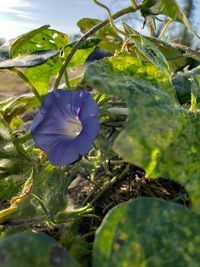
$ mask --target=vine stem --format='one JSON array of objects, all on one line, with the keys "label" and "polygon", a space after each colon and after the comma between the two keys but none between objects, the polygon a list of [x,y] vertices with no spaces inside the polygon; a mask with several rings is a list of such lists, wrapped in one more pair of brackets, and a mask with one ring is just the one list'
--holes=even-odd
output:
[{"label": "vine stem", "polygon": [[[53,90],[57,89],[58,87],[65,70],[72,58],[75,53],[85,40],[92,35],[102,28],[110,22],[110,19],[108,18],[100,23],[90,30],[78,40],[72,48],[71,52],[69,53],[64,62],[56,78],[53,88]],[[138,5],[137,8],[133,8],[133,6],[130,6],[119,11],[114,14],[113,14],[112,18],[115,19],[116,19],[126,14],[130,13],[135,12],[140,9],[141,5]]]},{"label": "vine stem", "polygon": [[110,9],[105,5],[101,3],[97,0],[93,0],[95,4],[106,10],[108,13],[110,22],[113,28],[116,32],[118,35],[118,33],[124,35],[125,37],[125,33],[116,27],[115,23],[114,23]]},{"label": "vine stem", "polygon": [[39,94],[37,90],[27,77],[25,76],[23,72],[22,72],[17,69],[13,68],[9,68],[9,72],[10,71],[14,73],[24,81],[24,82],[29,88],[37,98],[40,102],[41,104],[42,102],[42,98]]},{"label": "vine stem", "polygon": [[158,37],[158,39],[162,39],[162,38],[166,32],[168,28],[172,21],[173,23],[173,20],[172,19],[168,19],[164,22],[166,22],[165,25],[160,34]]},{"label": "vine stem", "polygon": [[134,8],[137,8],[137,2],[136,4],[135,0],[130,0]]},{"label": "vine stem", "polygon": [[[128,164],[125,168],[119,175],[115,175],[106,185],[103,185],[101,190],[97,189],[93,190],[89,196],[83,201],[83,205],[87,205],[85,204],[88,203],[88,200],[90,205],[93,205],[105,192],[109,190],[110,187],[114,185],[117,181],[119,181],[124,178],[125,174],[126,176],[130,170],[130,165]],[[89,200],[90,198],[93,194],[95,194],[94,198],[90,201]]]}]

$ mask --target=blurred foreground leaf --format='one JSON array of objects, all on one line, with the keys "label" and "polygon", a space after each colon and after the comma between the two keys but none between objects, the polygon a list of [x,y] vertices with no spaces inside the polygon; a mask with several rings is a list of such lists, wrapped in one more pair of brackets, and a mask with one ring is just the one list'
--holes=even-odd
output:
[{"label": "blurred foreground leaf", "polygon": [[129,267],[167,267],[171,266],[182,267],[186,267],[190,266],[199,267],[200,258],[199,249],[200,251],[199,217],[196,216],[185,207],[162,200],[154,198],[141,198],[136,200],[124,203],[114,208],[108,213],[96,234],[94,245],[93,258],[93,267],[109,267],[113,266],[118,267],[124,266]]},{"label": "blurred foreground leaf", "polygon": [[23,233],[15,234],[11,236],[4,238],[0,240],[0,265],[3,267],[51,267],[55,266],[64,267],[79,267],[78,262],[63,248],[54,239],[43,233],[25,232]]}]

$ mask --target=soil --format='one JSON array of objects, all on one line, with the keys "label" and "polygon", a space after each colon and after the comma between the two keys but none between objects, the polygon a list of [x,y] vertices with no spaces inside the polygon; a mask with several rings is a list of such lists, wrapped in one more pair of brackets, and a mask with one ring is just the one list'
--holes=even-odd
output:
[{"label": "soil", "polygon": [[132,165],[129,173],[125,176],[123,180],[118,181],[113,185],[107,188],[106,190],[102,189],[103,193],[101,194],[97,188],[95,188],[94,184],[87,180],[81,177],[76,178],[72,183],[69,188],[69,196],[72,200],[73,204],[77,207],[83,206],[83,203],[87,204],[86,200],[90,201],[94,199],[96,200],[93,203],[95,209],[94,211],[95,217],[91,218],[86,218],[81,221],[80,230],[80,234],[85,237],[85,241],[89,242],[93,242],[95,232],[101,223],[106,214],[110,209],[119,204],[123,202],[138,198],[143,196],[150,197],[155,197],[164,199],[168,201],[171,201],[184,206],[191,207],[191,203],[188,195],[185,189],[179,184],[171,180],[165,178],[151,179],[146,178],[145,172],[141,169],[137,167]]}]

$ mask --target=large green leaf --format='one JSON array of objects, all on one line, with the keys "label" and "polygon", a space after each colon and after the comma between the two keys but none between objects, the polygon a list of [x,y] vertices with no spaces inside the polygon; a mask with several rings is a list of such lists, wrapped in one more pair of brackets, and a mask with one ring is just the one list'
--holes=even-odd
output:
[{"label": "large green leaf", "polygon": [[11,236],[4,238],[0,240],[0,265],[3,267],[16,267],[20,266],[21,267],[50,267],[54,266],[65,267],[79,267],[78,263],[65,249],[61,247],[59,243],[44,233],[25,232],[23,233],[15,234]]},{"label": "large green leaf", "polygon": [[[54,50],[61,51],[68,43],[68,36],[65,34],[52,29],[48,29],[48,25],[43,26],[43,27],[36,29],[21,36],[12,42],[10,49],[10,57],[15,58],[20,55],[29,55],[33,53],[49,50]],[[46,63],[35,67],[25,69],[25,74],[30,81],[35,87],[40,95],[43,95],[47,93],[49,83],[52,77],[57,74],[58,71],[62,64],[62,61],[60,57],[56,57],[56,58],[48,60]],[[51,51],[50,53],[56,53]]]},{"label": "large green leaf", "polygon": [[[66,46],[62,50],[64,55],[63,58],[59,57],[48,60],[45,64],[31,68],[27,68],[25,71],[25,74],[37,89],[39,93],[43,95],[47,93],[49,84],[51,80],[51,78],[57,74],[59,70],[63,63],[63,61],[71,51],[73,44],[70,44]],[[89,55],[94,49],[98,44],[100,40],[97,38],[93,38],[93,39],[85,41],[83,45],[76,52],[69,64],[68,67],[74,67],[83,64]]]},{"label": "large green leaf", "polygon": [[47,62],[41,65],[30,68],[25,69],[25,74],[26,76],[36,88],[40,95],[44,95],[48,92],[49,84],[52,78],[55,76],[62,65],[62,61],[60,57],[56,57],[47,61]]},{"label": "large green leaf", "polygon": [[[200,141],[199,137],[200,125],[198,102],[192,110],[182,106],[178,102],[175,95],[175,90],[172,85],[158,69],[150,63],[139,61],[131,57],[113,57],[90,65],[87,71],[83,82],[96,87],[100,92],[110,94],[127,100],[129,108],[128,117],[128,121],[125,128],[118,136],[114,144],[114,150],[123,158],[127,161],[137,165],[144,169],[149,177],[156,178],[161,176],[175,180],[185,186],[188,191],[193,202],[193,209],[200,213],[200,171],[199,167],[200,161]],[[199,90],[196,85],[195,90],[195,96]]]},{"label": "large green leaf", "polygon": [[155,15],[162,14],[170,17],[175,21],[182,23],[193,33],[195,33],[194,32],[191,25],[183,11],[177,3],[177,1],[175,0],[143,0],[142,2],[141,13],[144,15],[142,16]]},{"label": "large green leaf", "polygon": [[141,198],[136,200],[124,203],[116,207],[109,212],[103,222],[96,234],[94,245],[93,258],[93,267],[109,267],[113,266],[118,267],[124,266],[129,267],[167,267],[171,266],[182,267],[186,267],[190,266],[199,267],[200,257],[199,251],[200,247],[199,220],[199,216],[196,216],[185,207],[154,198]]},{"label": "large green leaf", "polygon": [[25,55],[30,54],[34,52],[46,50],[59,50],[68,44],[68,37],[66,34],[56,31],[52,29],[48,29],[50,25],[45,25],[43,26],[20,36],[11,43],[10,48],[10,57],[12,58],[21,55]]}]

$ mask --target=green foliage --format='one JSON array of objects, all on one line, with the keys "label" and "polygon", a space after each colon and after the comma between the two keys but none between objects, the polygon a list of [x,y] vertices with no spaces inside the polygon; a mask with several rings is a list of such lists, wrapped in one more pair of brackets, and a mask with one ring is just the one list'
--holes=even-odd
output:
[{"label": "green foliage", "polygon": [[200,259],[199,251],[200,247],[199,222],[199,218],[193,214],[185,207],[154,198],[140,198],[140,199],[128,202],[117,206],[108,213],[96,234],[94,245],[93,262],[93,267],[109,267],[113,266],[118,267],[124,266],[147,267],[158,267],[169,266],[186,267],[191,266],[198,267]]},{"label": "green foliage", "polygon": [[142,3],[141,12],[143,16],[149,16],[161,14],[168,16],[174,21],[176,21],[184,24],[187,28],[189,30],[193,33],[195,33],[194,32],[191,25],[183,11],[177,3],[177,1],[175,0],[143,0]]},{"label": "green foliage", "polygon": [[0,240],[0,263],[2,267],[19,267],[17,266],[24,267],[44,267],[42,266],[49,267],[55,266],[66,267],[78,267],[79,265],[77,261],[63,248],[53,239],[44,233],[25,232],[23,233],[13,235]]},{"label": "green foliage", "polygon": [[[185,186],[189,193],[193,201],[193,208],[199,213],[200,194],[198,188],[200,187],[199,174],[199,169],[200,153],[198,148],[200,146],[198,134],[199,130],[199,113],[197,108],[189,109],[182,107],[178,102],[175,95],[175,91],[169,80],[155,67],[151,63],[141,62],[129,56],[125,57],[116,57],[105,59],[100,62],[94,63],[89,67],[85,75],[84,82],[97,88],[99,92],[114,95],[127,100],[129,109],[128,116],[128,121],[126,127],[119,135],[115,141],[113,149],[124,159],[144,169],[149,177],[156,178],[161,176],[175,180]],[[200,90],[196,86],[195,90]],[[197,102],[199,98],[195,98]]]},{"label": "green foliage", "polygon": [[[49,84],[51,80],[51,78],[57,74],[63,63],[63,59],[70,53],[71,49],[71,44],[68,45],[67,40],[67,36],[54,30],[46,30],[36,36],[34,41],[43,49],[52,49],[61,50],[62,54],[58,57],[50,60],[44,64],[33,68],[26,68],[25,73],[26,77],[30,80],[37,90],[41,95],[45,95],[47,93]],[[69,67],[74,67],[80,65],[84,63],[88,56],[94,49],[100,40],[96,39],[92,41],[90,40],[85,42],[84,46],[79,49],[74,57],[70,63]],[[52,44],[52,39],[55,40]],[[29,50],[29,45],[27,45],[27,46]],[[52,38],[55,36],[55,39]]]},{"label": "green foliage", "polygon": [[[184,55],[180,48],[174,46],[169,43],[152,37],[146,36],[143,35],[139,33],[132,28],[125,24],[124,23],[124,27],[130,39],[137,48],[141,54],[149,60],[159,68],[166,75],[170,78],[171,74],[176,71],[182,67],[186,65],[186,57],[185,59],[186,54]],[[189,55],[192,56],[193,54]]]},{"label": "green foliage", "polygon": [[[86,40],[79,48],[76,53],[73,57],[68,66],[71,67],[75,67],[79,65],[82,65],[86,60],[90,54],[94,49],[100,42],[101,40],[98,38],[93,38]],[[63,52],[65,57],[68,56],[71,51],[74,44],[75,44],[74,42],[65,47]]]},{"label": "green foliage", "polygon": [[0,116],[0,198],[9,200],[9,199],[20,191],[21,187],[27,178],[30,174],[30,170],[31,162],[27,155],[21,146],[16,144],[16,147],[11,141],[11,132],[6,122]]},{"label": "green foliage", "polygon": [[68,204],[66,192],[68,183],[67,175],[60,170],[58,170],[54,167],[47,164],[46,166],[42,167],[38,166],[38,170],[34,169],[32,173],[24,185],[22,190],[18,196],[12,200],[11,206],[7,209],[1,212],[0,213],[0,220],[1,222],[9,220],[9,221],[13,221],[17,224],[18,221],[20,221],[22,226],[32,224],[39,223],[46,220],[53,220],[53,218],[58,212],[66,209]]},{"label": "green foliage", "polygon": [[62,48],[67,45],[68,41],[68,37],[66,34],[50,29],[48,29],[50,25],[44,25],[44,26],[29,32],[21,36],[13,41],[10,46],[10,57],[12,58],[16,57],[20,55],[25,55],[33,53],[38,51],[49,50],[58,50]]},{"label": "green foliage", "polygon": [[[22,36],[17,39],[11,44],[10,53],[11,57],[15,57],[19,55],[24,55],[31,54],[37,51],[52,50],[56,50],[58,51],[64,48],[68,43],[68,36],[65,34],[54,30],[48,29],[49,26],[47,25],[32,31]],[[62,64],[62,61],[60,57],[52,59],[42,65],[31,68],[27,68],[25,71],[25,75],[36,88],[40,95],[43,95],[47,93],[49,84],[51,77],[57,73]],[[52,53],[53,51],[49,52]]]},{"label": "green foliage", "polygon": [[4,101],[0,102],[0,106],[1,112],[6,122],[9,123],[17,116],[22,114],[30,110],[39,106],[39,102],[35,95],[27,94],[26,95],[22,95],[18,97],[10,98]]},{"label": "green foliage", "polygon": [[[115,31],[110,25],[107,25],[101,29],[95,34],[92,36],[95,36],[101,39],[102,40],[100,44],[98,45],[105,49],[112,53],[114,53],[116,49],[120,49],[120,48],[122,44],[122,39]],[[103,21],[95,19],[89,18],[84,18],[79,21],[78,21],[77,25],[78,25],[82,33],[86,33],[87,32],[91,29]]]},{"label": "green foliage", "polygon": [[[49,25],[44,25],[0,46],[0,69],[7,69],[17,74],[34,93],[11,98],[0,102],[0,205],[0,265],[7,267],[28,266],[80,266],[59,244],[64,245],[83,266],[89,265],[94,232],[106,210],[128,198],[127,180],[134,183],[137,189],[141,184],[136,170],[144,169],[148,178],[166,178],[183,186],[184,201],[191,204],[191,211],[185,207],[153,198],[142,198],[119,205],[109,212],[96,234],[93,253],[93,267],[125,267],[199,266],[200,258],[199,254],[200,244],[199,228],[200,198],[200,141],[199,137],[200,125],[200,67],[188,71],[187,62],[192,59],[197,65],[200,60],[200,53],[182,45],[168,42],[155,37],[142,35],[127,24],[123,23],[124,34],[120,34],[111,24],[108,19],[104,21],[96,19],[84,18],[77,23],[83,35],[77,42],[68,43],[68,35],[49,28]],[[89,90],[99,107],[100,131],[90,152],[69,166],[57,167],[51,165],[45,153],[36,147],[29,131],[31,121],[53,82],[55,89],[64,81],[63,89]],[[113,14],[113,20],[127,13],[140,11],[148,22],[152,31],[157,15],[164,15],[171,18],[170,22],[181,22],[193,33],[189,21],[175,0],[143,0],[141,5],[137,5],[135,1],[131,1],[132,6]],[[98,46],[105,49],[114,56],[89,64],[82,81],[80,75],[74,78],[67,75],[78,66],[84,64],[89,55]],[[50,233],[59,243],[45,234],[28,232],[32,229]],[[119,186],[123,194],[118,194]],[[116,193],[116,199],[111,197]]]}]

